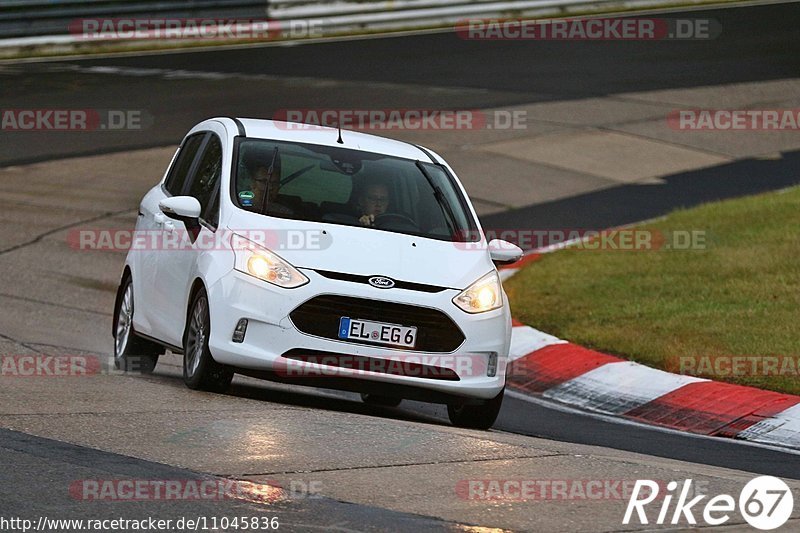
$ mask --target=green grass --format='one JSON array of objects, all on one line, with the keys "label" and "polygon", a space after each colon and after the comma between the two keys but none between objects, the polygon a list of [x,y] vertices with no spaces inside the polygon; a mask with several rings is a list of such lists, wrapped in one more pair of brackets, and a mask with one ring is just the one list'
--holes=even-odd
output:
[{"label": "green grass", "polygon": [[[629,251],[571,249],[544,255],[541,260],[528,266],[505,284],[516,319],[575,343],[651,366],[675,371],[675,358],[683,356],[790,356],[800,359],[800,187],[788,190],[703,205],[692,209],[675,211],[662,220],[636,227],[664,232],[691,230],[706,231],[706,249]],[[800,395],[800,377],[789,372],[782,376],[742,376],[731,378],[705,374],[709,377]]]}]

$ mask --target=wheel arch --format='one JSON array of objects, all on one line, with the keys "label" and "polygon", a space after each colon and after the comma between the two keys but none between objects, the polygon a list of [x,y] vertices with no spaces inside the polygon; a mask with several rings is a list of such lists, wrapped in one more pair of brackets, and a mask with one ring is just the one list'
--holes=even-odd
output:
[{"label": "wheel arch", "polygon": [[117,291],[115,299],[114,311],[112,317],[112,337],[116,340],[116,334],[117,324],[123,289],[125,281],[129,278],[132,278],[132,274],[130,266],[126,264],[123,271]]},{"label": "wheel arch", "polygon": [[192,303],[197,293],[202,289],[207,291],[205,283],[199,276],[193,281],[189,291],[185,309],[185,317],[182,335],[181,338],[184,346],[185,346],[188,322],[191,311]]}]

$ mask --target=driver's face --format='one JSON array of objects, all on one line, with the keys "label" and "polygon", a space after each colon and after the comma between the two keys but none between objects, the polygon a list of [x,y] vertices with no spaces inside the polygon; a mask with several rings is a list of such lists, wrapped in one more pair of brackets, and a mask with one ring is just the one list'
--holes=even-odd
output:
[{"label": "driver's face", "polygon": [[373,185],[368,186],[364,194],[361,198],[361,205],[364,215],[373,215],[377,216],[386,213],[389,201],[389,194],[388,187],[381,185]]}]

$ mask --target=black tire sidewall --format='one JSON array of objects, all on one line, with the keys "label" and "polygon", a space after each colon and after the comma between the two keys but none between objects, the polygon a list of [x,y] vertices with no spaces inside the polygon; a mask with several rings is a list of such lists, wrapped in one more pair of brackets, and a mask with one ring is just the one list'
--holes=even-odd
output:
[{"label": "black tire sidewall", "polygon": [[492,427],[501,409],[505,391],[505,387],[496,397],[495,397],[479,405],[448,405],[448,415],[454,426],[475,429],[487,430]]},{"label": "black tire sidewall", "polygon": [[[186,333],[184,340],[183,373],[183,377],[186,385],[193,389],[198,389],[202,387],[204,374],[211,358],[210,351],[208,347],[208,341],[210,334],[210,317],[208,297],[205,289],[200,289],[193,298],[191,307],[187,316]],[[206,299],[206,309],[204,319],[205,328],[207,332],[204,341],[203,348],[195,375],[189,377],[188,372],[188,362],[189,352],[188,347],[189,331],[196,307],[201,298]]]},{"label": "black tire sidewall", "polygon": [[[206,292],[203,287],[194,295],[187,319],[184,340],[183,373],[184,382],[190,389],[217,392],[222,392],[227,389],[231,382],[234,372],[232,368],[218,363],[214,360],[209,347],[211,333],[210,310],[210,302]],[[206,332],[199,363],[195,374],[189,379],[188,372],[188,342],[190,325],[197,304],[203,297],[206,301],[204,323]]]},{"label": "black tire sidewall", "polygon": [[[122,303],[125,293],[132,284],[132,278],[127,274],[123,279],[117,294],[115,309],[115,313],[113,319],[112,330],[114,341],[114,346],[113,350],[116,369],[127,368],[126,359],[130,349],[131,341],[132,325],[125,345],[121,353],[117,353],[117,330],[122,309]],[[134,303],[132,297],[131,302],[132,308]]]},{"label": "black tire sidewall", "polygon": [[[130,330],[123,350],[118,355],[116,345],[117,326],[119,322],[119,315],[122,309],[122,301],[129,285],[132,289],[132,278],[129,274],[123,278],[117,297],[116,310],[113,320],[114,356],[114,363],[116,368],[125,372],[135,372],[146,374],[152,373],[163,350],[161,346],[157,344],[137,336],[133,323],[130,324]],[[132,321],[136,305],[133,291],[131,297]]]}]

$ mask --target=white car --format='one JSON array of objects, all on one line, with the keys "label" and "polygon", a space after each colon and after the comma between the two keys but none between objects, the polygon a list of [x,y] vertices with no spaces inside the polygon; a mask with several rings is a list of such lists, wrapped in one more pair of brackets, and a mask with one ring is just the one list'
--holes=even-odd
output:
[{"label": "white car", "polygon": [[416,145],[355,132],[268,120],[213,118],[196,125],[183,140],[161,182],[144,195],[116,301],[113,329],[116,365],[126,370],[152,371],[164,348],[183,355],[184,382],[192,389],[223,391],[237,373],[292,383],[359,392],[367,403],[393,406],[408,398],[447,404],[451,422],[462,427],[487,428],[494,423],[502,403],[511,331],[510,309],[495,265],[517,261],[523,251],[506,241],[486,241],[470,201],[452,169],[435,152]]}]

